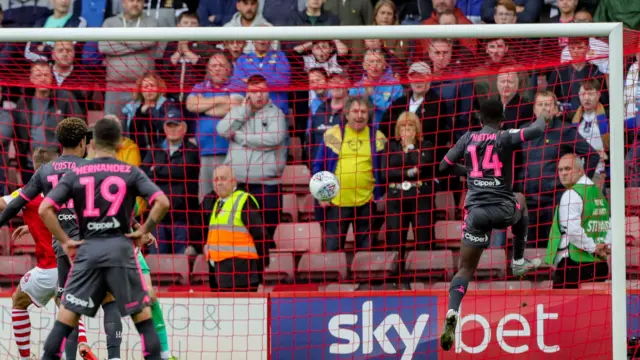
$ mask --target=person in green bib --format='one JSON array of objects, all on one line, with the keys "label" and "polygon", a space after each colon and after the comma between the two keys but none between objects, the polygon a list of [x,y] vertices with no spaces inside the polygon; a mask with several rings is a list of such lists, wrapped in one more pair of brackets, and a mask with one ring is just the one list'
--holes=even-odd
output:
[{"label": "person in green bib", "polygon": [[567,190],[562,195],[560,203],[556,208],[550,233],[545,262],[555,268],[553,279],[553,288],[562,289],[573,289],[578,288],[580,283],[606,281],[609,276],[609,267],[606,260],[610,253],[611,238],[610,225],[610,209],[609,204],[599,188],[585,174],[582,160],[574,154],[567,154],[561,158],[558,164],[559,177],[562,184]]}]

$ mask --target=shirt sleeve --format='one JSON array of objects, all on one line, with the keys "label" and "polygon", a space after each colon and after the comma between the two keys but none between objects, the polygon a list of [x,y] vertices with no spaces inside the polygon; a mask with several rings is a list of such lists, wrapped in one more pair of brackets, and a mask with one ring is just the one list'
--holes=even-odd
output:
[{"label": "shirt sleeve", "polygon": [[152,182],[149,178],[143,171],[136,167],[136,173],[137,171],[136,180],[136,187],[139,194],[146,199],[147,199],[149,204],[152,204],[155,199],[159,196],[164,194],[160,188],[156,184]]},{"label": "shirt sleeve", "polygon": [[575,246],[590,253],[594,253],[596,249],[596,245],[594,240],[587,236],[582,225],[583,201],[579,194],[573,190],[567,190],[562,196],[559,208],[559,225],[564,231],[569,242]]},{"label": "shirt sleeve", "polygon": [[49,203],[53,205],[58,211],[62,205],[67,203],[71,199],[73,195],[73,186],[74,182],[77,178],[76,172],[69,172],[63,176],[59,183],[48,193],[44,201]]}]

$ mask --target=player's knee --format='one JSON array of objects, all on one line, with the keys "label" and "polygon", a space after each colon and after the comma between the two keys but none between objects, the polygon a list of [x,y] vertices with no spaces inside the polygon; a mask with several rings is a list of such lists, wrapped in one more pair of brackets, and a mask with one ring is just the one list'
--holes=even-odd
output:
[{"label": "player's knee", "polygon": [[107,293],[107,294],[104,299],[102,303],[102,304],[106,304],[115,301],[115,299],[111,293]]},{"label": "player's knee", "polygon": [[137,323],[149,319],[153,316],[152,315],[150,307],[147,306],[140,311],[131,315],[131,318],[134,323]]},{"label": "player's knee", "polygon": [[12,308],[15,309],[19,309],[26,310],[31,303],[32,303],[31,300],[27,294],[25,293],[18,287],[14,293],[12,295]]}]

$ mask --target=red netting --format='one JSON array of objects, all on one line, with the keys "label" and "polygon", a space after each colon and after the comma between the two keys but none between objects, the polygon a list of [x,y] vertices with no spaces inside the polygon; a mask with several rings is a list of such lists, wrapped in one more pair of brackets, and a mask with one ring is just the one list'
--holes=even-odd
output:
[{"label": "red netting", "polygon": [[[145,250],[154,285],[160,293],[173,353],[183,359],[420,358],[514,357],[531,359],[557,355],[567,358],[611,359],[611,310],[607,261],[582,272],[580,280],[575,269],[563,273],[546,264],[521,279],[512,274],[513,235],[511,230],[492,232],[490,249],[484,251],[462,306],[462,334],[451,353],[440,352],[437,341],[446,311],[449,283],[460,266],[461,231],[466,185],[459,177],[443,174],[437,168],[446,153],[466,131],[481,126],[475,112],[490,98],[503,103],[506,130],[526,127],[543,107],[557,114],[556,131],[516,152],[512,169],[514,190],[525,194],[529,212],[528,244],[524,258],[544,258],[555,211],[565,190],[558,179],[556,162],[566,153],[577,153],[583,160],[587,174],[608,197],[609,161],[598,161],[609,151],[607,39],[584,38],[510,39],[477,40],[320,41],[304,43],[258,41],[207,43],[182,42],[6,43],[0,61],[3,108],[0,112],[2,156],[0,179],[5,195],[27,183],[34,169],[30,156],[36,147],[58,147],[53,130],[64,117],[78,116],[91,125],[108,113],[119,116],[126,136],[118,158],[140,167],[171,197],[172,209],[157,229],[158,250]],[[636,129],[640,99],[638,33],[625,32],[625,113],[627,164],[627,265],[631,286],[636,288],[639,192]],[[33,239],[28,236],[11,239],[9,233],[23,222],[19,217],[0,233],[0,279],[7,294],[15,289],[21,277],[35,265]],[[336,173],[342,189],[326,208],[310,196],[310,177],[321,170]],[[54,320],[52,304],[32,314],[31,349],[37,354]],[[17,356],[10,316],[11,299],[2,298],[0,358]],[[415,119],[404,112],[417,114],[419,139],[408,149],[394,123]],[[125,327],[122,359],[141,359],[135,327]],[[94,350],[105,356],[104,330],[99,319],[85,319]],[[248,191],[257,201],[239,199],[226,171],[212,171],[225,162],[234,171],[238,190]],[[379,131],[360,138],[345,122],[363,122]],[[636,298],[629,297],[630,334],[637,332]],[[353,97],[369,99],[368,112],[350,104]],[[229,225],[235,233],[210,232],[210,225]],[[147,205],[139,200],[137,215],[143,220]],[[215,190],[226,192],[223,206]]]}]

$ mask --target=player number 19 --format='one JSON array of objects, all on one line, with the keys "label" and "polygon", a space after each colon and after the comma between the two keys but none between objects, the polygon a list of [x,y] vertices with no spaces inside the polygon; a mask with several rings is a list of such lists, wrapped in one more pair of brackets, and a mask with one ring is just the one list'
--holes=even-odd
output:
[{"label": "player number 19", "polygon": [[[103,199],[110,203],[109,210],[108,208],[106,216],[115,216],[120,208],[125,197],[126,193],[126,183],[122,178],[115,176],[109,176],[100,184],[100,194]],[[81,177],[79,180],[80,184],[85,185],[85,192],[86,196],[85,201],[85,208],[83,211],[83,217],[100,217],[100,210],[95,207],[95,178],[90,176],[87,177]],[[114,184],[117,188],[116,192],[112,193],[110,189]]]},{"label": "player number 19", "polygon": [[470,155],[472,164],[472,170],[469,174],[470,177],[482,177],[483,173],[482,169],[487,169],[493,169],[494,176],[501,176],[501,169],[503,165],[500,161],[498,155],[493,153],[494,145],[488,145],[484,154],[482,164],[482,168],[480,170],[479,163],[477,153],[477,149],[476,145],[470,145],[466,148]]}]

